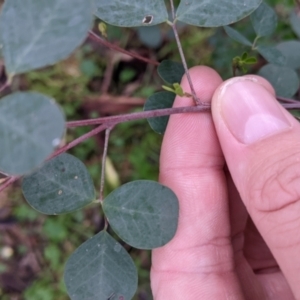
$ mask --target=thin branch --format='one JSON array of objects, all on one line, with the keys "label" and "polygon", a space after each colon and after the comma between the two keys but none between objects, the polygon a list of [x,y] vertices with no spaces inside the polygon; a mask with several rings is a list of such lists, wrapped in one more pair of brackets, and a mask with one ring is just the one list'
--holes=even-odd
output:
[{"label": "thin branch", "polygon": [[[87,139],[109,128],[111,128],[118,123],[136,120],[154,117],[166,116],[168,115],[184,113],[192,113],[210,111],[211,109],[210,103],[205,105],[199,106],[182,107],[163,109],[127,114],[116,116],[85,120],[68,122],[67,125],[68,128],[91,125],[98,125],[104,123],[89,132],[74,140],[68,144],[54,152],[47,160],[55,157],[63,153],[76,146]],[[280,97],[276,97],[279,101],[286,102],[280,104],[288,110],[300,109],[300,101],[292,99]],[[20,176],[11,176],[6,179],[0,186],[0,192],[16,181],[22,177]]]},{"label": "thin branch", "polygon": [[67,122],[67,127],[69,128],[83,126],[93,125],[97,125],[102,123],[117,124],[122,122],[126,122],[136,120],[150,118],[170,115],[174,114],[187,113],[193,113],[197,112],[210,111],[210,105],[202,105],[200,106],[192,106],[184,107],[170,108],[153,110],[133,113],[113,116],[84,120]]},{"label": "thin branch", "polygon": [[101,177],[100,186],[100,194],[99,199],[102,204],[104,197],[104,193],[105,175],[105,168],[107,155],[108,145],[110,133],[113,127],[114,126],[107,128],[105,132],[105,139],[103,152],[102,159]]},{"label": "thin branch", "polygon": [[111,43],[106,40],[103,39],[90,30],[89,33],[89,38],[97,42],[102,44],[107,47],[114,50],[128,55],[132,57],[150,64],[157,66],[159,65],[159,62],[149,59],[132,52],[126,50],[119,47],[118,46]]},{"label": "thin branch", "polygon": [[76,146],[87,139],[97,134],[111,126],[111,124],[107,123],[99,126],[87,133],[74,140],[68,144],[59,149],[51,155],[48,159],[48,160],[57,156],[63,153]]},{"label": "thin branch", "polygon": [[285,109],[290,110],[299,110],[300,108],[300,102],[298,103],[283,103],[281,104]]},{"label": "thin branch", "polygon": [[191,78],[183,51],[182,47],[177,30],[176,26],[175,13],[174,5],[173,0],[170,0],[171,7],[173,19],[173,22],[168,22],[168,24],[172,27],[175,37],[177,45],[181,58],[187,79],[188,80],[193,98],[197,106],[198,105],[206,105],[206,103],[202,102],[198,97],[196,94]]},{"label": "thin branch", "polygon": [[260,37],[261,36],[256,36],[252,44],[251,49],[252,50],[256,50],[256,44]]},{"label": "thin branch", "polygon": [[[112,125],[106,124],[104,124],[97,127],[89,132],[74,140],[68,144],[54,152],[47,160],[49,160],[63,153],[76,146],[85,140],[95,135],[111,126]],[[23,176],[10,176],[4,183],[0,185],[0,192],[1,192],[10,185],[22,177]]]},{"label": "thin branch", "polygon": [[299,100],[292,99],[278,96],[276,96],[277,100],[285,103],[299,103]]},{"label": "thin branch", "polygon": [[0,185],[0,193],[6,188],[10,185],[16,181],[21,177],[19,176],[12,176],[8,178],[4,183]]},{"label": "thin branch", "polygon": [[175,17],[175,10],[173,0],[170,0],[171,9],[172,19],[174,23]]},{"label": "thin branch", "polygon": [[101,93],[103,94],[107,94],[110,85],[112,80],[114,68],[114,64],[112,55],[108,55],[109,60],[107,63],[104,75],[102,84],[101,85]]},{"label": "thin branch", "polygon": [[9,80],[7,80],[0,88],[0,93],[4,91],[10,84]]}]

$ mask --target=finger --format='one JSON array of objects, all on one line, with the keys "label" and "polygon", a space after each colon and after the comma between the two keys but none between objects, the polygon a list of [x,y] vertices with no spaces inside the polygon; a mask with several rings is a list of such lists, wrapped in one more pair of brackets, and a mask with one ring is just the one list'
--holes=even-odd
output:
[{"label": "finger", "polygon": [[[227,182],[229,198],[230,221],[231,227],[232,241],[235,259],[235,267],[241,286],[243,292],[246,300],[250,300],[257,299],[263,300],[267,299],[266,294],[264,288],[257,279],[257,277],[253,271],[253,269],[245,257],[245,248],[245,244],[248,242],[247,235],[245,236],[244,234],[248,218],[248,214],[246,209],[234,184],[230,175],[226,171],[227,178]],[[253,245],[252,249],[258,245]]]},{"label": "finger", "polygon": [[[181,299],[243,299],[238,282],[234,272],[233,254],[231,245],[225,175],[223,173],[224,160],[219,145],[210,113],[201,113],[199,114],[184,114],[171,116],[168,125],[164,138],[161,152],[160,169],[160,182],[171,188],[178,197],[180,206],[179,223],[175,237],[166,245],[153,251],[151,277],[151,283],[155,299]],[[202,101],[210,101],[214,91],[221,82],[219,75],[211,69],[206,67],[197,67],[190,70],[196,92]],[[173,106],[182,106],[193,105],[192,98],[177,97]],[[189,92],[189,87],[185,76],[182,82],[183,90]]]},{"label": "finger", "polygon": [[300,279],[299,275],[300,267],[299,253],[300,249],[300,236],[299,232],[300,220],[300,180],[300,125],[288,112],[284,110],[276,100],[274,95],[264,83],[255,77],[248,76],[231,79],[221,85],[213,96],[212,111],[217,132],[226,161],[234,182],[257,228],[266,242],[287,279],[297,299],[300,298]]}]

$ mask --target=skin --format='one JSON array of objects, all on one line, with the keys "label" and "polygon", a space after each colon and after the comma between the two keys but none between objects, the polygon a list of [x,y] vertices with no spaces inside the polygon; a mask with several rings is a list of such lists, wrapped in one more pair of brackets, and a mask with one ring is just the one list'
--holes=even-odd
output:
[{"label": "skin", "polygon": [[[190,70],[196,93],[202,101],[208,102],[212,101],[212,113],[188,114],[172,115],[165,133],[161,152],[160,169],[160,182],[174,190],[179,200],[180,208],[178,229],[173,239],[166,245],[152,251],[151,285],[155,300],[224,299],[260,299],[285,300],[300,299],[300,178],[300,124],[276,102],[274,90],[266,80],[255,75],[251,76],[231,79],[223,84],[221,77],[213,70],[207,67],[199,66]],[[238,111],[241,98],[250,95],[259,101],[258,106],[274,100],[274,111],[282,117],[288,126],[261,137],[254,141],[242,142],[237,136],[244,126],[246,110]],[[191,98],[177,96],[174,107],[194,105]],[[185,76],[181,84],[183,91],[190,92]],[[241,96],[234,91],[248,91],[248,95]],[[233,91],[230,87],[235,81],[240,81]],[[227,126],[231,116],[233,127]],[[260,132],[259,128],[253,132],[254,136]],[[229,116],[234,109],[236,115]],[[228,104],[231,100],[237,105]]]}]

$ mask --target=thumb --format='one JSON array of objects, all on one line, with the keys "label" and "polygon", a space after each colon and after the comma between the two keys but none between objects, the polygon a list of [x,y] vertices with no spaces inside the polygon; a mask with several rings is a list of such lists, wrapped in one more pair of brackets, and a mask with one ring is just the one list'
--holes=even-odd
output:
[{"label": "thumb", "polygon": [[300,299],[300,235],[299,231],[300,227],[300,125],[276,100],[274,90],[267,81],[262,78],[254,76],[236,77],[223,83],[214,94],[212,105],[213,118],[219,139],[230,173],[250,215],[273,254],[295,295],[296,299]]}]

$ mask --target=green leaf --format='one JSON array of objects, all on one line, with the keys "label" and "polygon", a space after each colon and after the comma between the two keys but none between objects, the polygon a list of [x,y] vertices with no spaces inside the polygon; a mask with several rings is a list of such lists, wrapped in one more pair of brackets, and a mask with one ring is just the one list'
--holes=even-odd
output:
[{"label": "green leaf", "polygon": [[[172,92],[164,91],[163,92],[159,92],[152,95],[146,100],[144,107],[144,111],[154,110],[159,109],[167,108],[171,108],[173,105],[176,94]],[[169,116],[163,116],[161,117],[157,117],[149,118],[147,119],[151,128],[156,132],[160,134],[162,134],[165,132],[169,118]]]},{"label": "green leaf", "polygon": [[249,57],[243,62],[246,64],[253,64],[257,63],[257,61],[256,57]]},{"label": "green leaf", "polygon": [[284,66],[286,62],[286,57],[282,54],[283,53],[276,48],[271,46],[260,46],[260,45],[255,49],[270,63]]},{"label": "green leaf", "polygon": [[95,193],[92,180],[84,164],[74,156],[64,153],[46,162],[42,167],[31,174],[24,177],[22,187],[24,196],[28,202],[33,208],[42,213],[52,215],[67,213],[81,208],[89,204],[95,200]]},{"label": "green leaf", "polygon": [[168,21],[168,13],[165,5],[164,0],[157,0],[153,1],[145,0],[133,0],[129,1],[119,0],[94,0],[95,4],[95,15],[99,18],[108,23],[112,25],[123,27],[127,27],[148,26],[156,25]]},{"label": "green leaf", "polygon": [[290,23],[293,30],[300,39],[300,12],[296,13],[296,11],[292,11],[292,12],[290,16]]},{"label": "green leaf", "polygon": [[109,223],[118,236],[131,246],[142,249],[151,249],[162,246],[172,239],[177,229],[179,207],[177,198],[173,191],[157,182],[145,180],[138,180],[126,184],[120,187],[107,196],[103,203],[103,209],[105,214],[108,219]]},{"label": "green leaf", "polygon": [[269,6],[266,3],[262,2],[258,9],[256,9],[253,14],[252,12],[250,19],[251,18],[252,25],[256,33],[259,37],[268,36],[272,34],[276,28],[277,24],[277,16],[274,10]]},{"label": "green leaf", "polygon": [[242,19],[252,13],[260,4],[262,0],[250,0],[246,1],[234,0],[224,0],[220,1],[210,0],[187,0],[189,1],[182,0],[180,3],[176,13],[177,19],[185,23],[197,26],[204,27],[215,27],[227,25],[238,21]]},{"label": "green leaf", "polygon": [[241,58],[244,62],[248,57],[248,53],[246,52],[244,52],[241,57]]},{"label": "green leaf", "polygon": [[227,35],[234,40],[244,45],[251,47],[252,45],[252,43],[244,36],[239,32],[231,27],[227,26],[225,26],[223,27]]},{"label": "green leaf", "polygon": [[185,73],[184,67],[183,67],[182,63],[176,62],[169,60],[163,60],[159,65],[157,71],[160,77],[167,83],[172,84],[176,83],[180,83],[182,78]]},{"label": "green leaf", "polygon": [[87,241],[78,248],[75,251],[68,260],[65,267],[64,280],[71,300],[122,299],[132,299],[137,289],[137,273],[136,268],[131,258],[125,249],[104,230]]},{"label": "green leaf", "polygon": [[286,97],[290,98],[291,97],[296,93],[299,87],[299,80],[297,74],[294,70],[289,68],[271,64],[268,64],[261,68],[258,73],[261,76],[265,78],[271,83],[275,90],[277,95],[279,96]]},{"label": "green leaf", "polygon": [[165,85],[162,85],[162,88],[166,91],[168,91],[176,94],[175,90],[174,89],[174,88],[169,87]]},{"label": "green leaf", "polygon": [[85,39],[92,22],[92,7],[91,0],[62,0],[10,0],[5,1],[0,19],[1,37],[3,44],[3,52],[6,69],[8,73],[12,75],[43,67],[57,62],[68,57]]},{"label": "green leaf", "polygon": [[52,99],[42,94],[31,92],[18,92],[7,96],[1,99],[0,104],[0,138],[1,142],[0,153],[0,170],[5,173],[15,175],[21,175],[29,172],[40,165],[53,151],[60,143],[65,130],[65,124],[64,117],[61,110]]},{"label": "green leaf", "polygon": [[185,94],[181,86],[179,85],[181,84],[175,83],[173,85],[175,93],[175,94],[181,96],[182,98]]},{"label": "green leaf", "polygon": [[290,67],[288,68],[296,69],[300,68],[300,41],[294,40],[290,40],[278,44],[276,47],[286,58],[285,66]]}]

